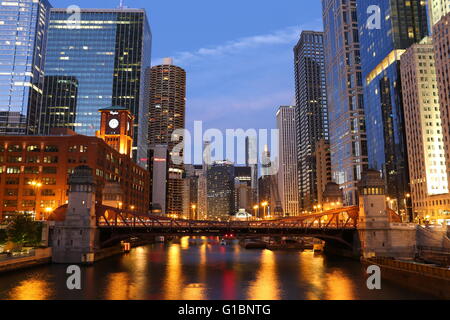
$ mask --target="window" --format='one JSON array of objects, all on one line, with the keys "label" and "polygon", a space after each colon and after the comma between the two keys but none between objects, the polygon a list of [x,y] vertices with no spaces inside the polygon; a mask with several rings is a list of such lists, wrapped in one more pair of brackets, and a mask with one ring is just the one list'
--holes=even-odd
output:
[{"label": "window", "polygon": [[49,145],[47,146],[45,146],[44,151],[47,152],[58,152],[58,148],[57,146]]},{"label": "window", "polygon": [[53,178],[46,177],[42,179],[43,186],[44,185],[56,185],[56,180],[57,179]]},{"label": "window", "polygon": [[38,156],[27,156],[26,161],[28,163],[40,163],[40,160]]},{"label": "window", "polygon": [[19,163],[23,161],[21,160],[23,160],[21,156],[8,156],[7,161],[9,163]]},{"label": "window", "polygon": [[7,178],[6,181],[6,185],[18,185],[19,183],[19,178]]},{"label": "window", "polygon": [[5,189],[4,195],[7,196],[17,196],[18,194],[18,189]]},{"label": "window", "polygon": [[5,207],[17,207],[17,202],[18,204],[17,200],[4,200],[3,205]]},{"label": "window", "polygon": [[57,172],[57,167],[43,167],[43,173],[48,174],[56,174]]},{"label": "window", "polygon": [[41,192],[41,196],[55,196],[56,194],[54,190],[50,189],[43,189]]},{"label": "window", "polygon": [[20,145],[9,145],[8,148],[8,152],[21,152],[22,150],[22,146]]},{"label": "window", "polygon": [[23,196],[35,196],[36,194],[34,189],[24,189],[23,192]]},{"label": "window", "polygon": [[26,150],[29,152],[40,152],[41,150],[40,151],[40,146],[38,145],[29,145]]},{"label": "window", "polygon": [[25,167],[24,172],[24,173],[29,174],[38,174],[39,172],[39,167]]},{"label": "window", "polygon": [[35,207],[35,201],[33,200],[23,200],[22,203],[22,207]]},{"label": "window", "polygon": [[19,174],[21,170],[20,171],[20,167],[14,166],[10,166],[12,167],[7,167],[6,172],[8,174]]},{"label": "window", "polygon": [[43,160],[43,163],[53,164],[54,163],[58,163],[58,157],[56,156],[45,156]]}]

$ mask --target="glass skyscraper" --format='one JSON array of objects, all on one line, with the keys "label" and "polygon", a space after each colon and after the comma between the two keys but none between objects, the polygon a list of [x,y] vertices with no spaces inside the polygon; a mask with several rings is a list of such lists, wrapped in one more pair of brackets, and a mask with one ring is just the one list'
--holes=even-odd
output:
[{"label": "glass skyscraper", "polygon": [[[81,9],[80,21],[74,21],[65,9],[52,9],[50,14],[45,75],[51,87],[46,88],[46,94],[61,96],[61,105],[54,105],[54,99],[45,99],[42,109],[40,132],[44,134],[53,127],[65,127],[85,135],[95,135],[100,125],[100,116],[99,109],[115,106],[127,107],[135,117],[133,156],[144,167],[147,161],[148,103],[145,98],[145,69],[151,65],[151,43],[152,37],[145,10],[122,8],[119,9]],[[64,97],[64,93],[58,92],[58,88],[66,88],[66,93],[76,92],[76,97]]]},{"label": "glass skyscraper", "polygon": [[[406,196],[410,191],[404,121],[404,115],[400,73],[400,58],[406,49],[426,36],[428,32],[426,5],[424,1],[396,0],[382,0],[375,3],[372,0],[359,0],[357,4],[357,10],[360,34],[362,73],[364,85],[364,101],[368,147],[369,167],[382,171],[387,187],[387,195],[396,203],[396,207],[400,209],[404,208],[406,203]],[[380,8],[380,16],[376,17],[380,23],[380,27],[370,24],[372,15],[367,13],[374,3]]]},{"label": "glass skyscraper", "polygon": [[42,98],[44,77],[44,66],[46,35],[50,5],[46,0],[17,0],[0,2],[0,135],[11,134],[36,134],[39,107]]},{"label": "glass skyscraper", "polygon": [[299,191],[300,195],[299,201],[300,208],[304,210],[311,210],[313,206],[317,204],[318,200],[318,194],[316,168],[314,156],[316,145],[319,140],[328,139],[328,119],[327,100],[326,83],[324,59],[324,52],[323,33],[314,31],[303,31],[297,44],[294,49],[294,55],[295,63],[294,67],[295,75],[296,103],[297,151]]},{"label": "glass skyscraper", "polygon": [[327,79],[328,105],[330,132],[331,167],[333,180],[343,189],[345,205],[357,205],[357,183],[361,178],[362,172],[367,169],[367,144],[365,126],[363,89],[357,14],[356,13],[356,0],[322,0],[324,29],[325,65]]}]

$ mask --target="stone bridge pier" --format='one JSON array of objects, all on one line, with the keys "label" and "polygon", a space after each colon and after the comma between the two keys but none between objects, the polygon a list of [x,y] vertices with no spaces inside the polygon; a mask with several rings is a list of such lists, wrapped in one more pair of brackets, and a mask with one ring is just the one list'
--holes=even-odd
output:
[{"label": "stone bridge pier", "polygon": [[53,254],[52,261],[55,263],[89,263],[94,262],[94,258],[95,253],[98,249],[99,234],[96,223],[95,200],[95,190],[96,186],[93,174],[92,169],[86,166],[75,167],[74,173],[69,177],[69,198],[65,220],[56,222],[53,231],[53,239],[52,243],[53,249]]}]

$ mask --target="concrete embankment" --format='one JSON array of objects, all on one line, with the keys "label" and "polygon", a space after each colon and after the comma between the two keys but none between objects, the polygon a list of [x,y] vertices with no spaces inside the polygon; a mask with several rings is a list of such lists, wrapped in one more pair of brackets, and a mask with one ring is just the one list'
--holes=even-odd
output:
[{"label": "concrete embankment", "polygon": [[23,269],[45,264],[51,263],[52,252],[51,248],[45,248],[41,249],[33,249],[30,254],[22,257],[9,257],[4,260],[0,260],[0,273],[5,272]]},{"label": "concrete embankment", "polygon": [[383,258],[372,258],[360,260],[366,268],[370,265],[376,265],[380,267],[382,280],[384,279],[410,289],[428,294],[432,297],[449,300],[450,298],[450,270],[428,265]]}]

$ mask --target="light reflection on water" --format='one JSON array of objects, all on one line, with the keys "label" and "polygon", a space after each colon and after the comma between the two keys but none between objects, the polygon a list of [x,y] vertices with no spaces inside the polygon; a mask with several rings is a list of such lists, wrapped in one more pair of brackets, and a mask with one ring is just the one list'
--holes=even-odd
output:
[{"label": "light reflection on water", "polygon": [[91,267],[82,267],[82,291],[69,291],[66,287],[66,265],[51,265],[0,275],[0,299],[107,299],[111,300],[130,299],[173,299],[192,300],[217,299],[261,299],[266,300],[289,299],[315,300],[354,299],[415,299],[427,297],[383,282],[382,291],[371,291],[367,289],[365,275],[359,263],[351,260],[327,257],[310,252],[255,250],[245,250],[238,245],[220,246],[217,242],[205,240],[196,244],[191,243],[188,238],[184,238],[177,244],[157,244],[133,249],[129,254],[114,257],[100,262]]}]

